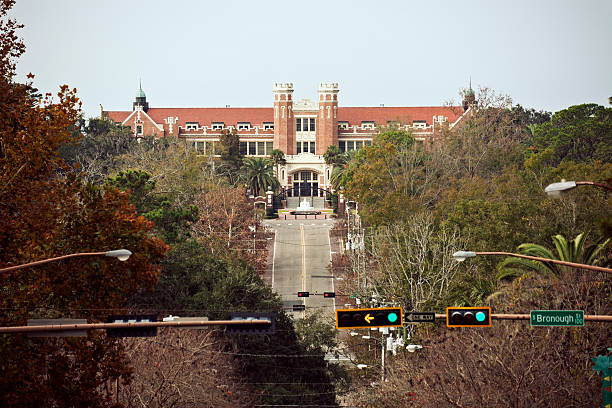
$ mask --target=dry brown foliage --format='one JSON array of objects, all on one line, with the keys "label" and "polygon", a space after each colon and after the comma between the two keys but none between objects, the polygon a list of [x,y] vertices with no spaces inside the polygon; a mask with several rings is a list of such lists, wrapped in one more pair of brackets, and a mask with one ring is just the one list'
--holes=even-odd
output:
[{"label": "dry brown foliage", "polygon": [[118,399],[120,403],[127,407],[151,408],[160,407],[251,407],[252,399],[247,385],[241,384],[242,380],[232,366],[231,356],[220,353],[225,346],[225,340],[217,338],[211,330],[195,330],[166,328],[160,330],[156,338],[125,338],[123,342],[134,370],[132,382],[127,385],[120,385]]}]

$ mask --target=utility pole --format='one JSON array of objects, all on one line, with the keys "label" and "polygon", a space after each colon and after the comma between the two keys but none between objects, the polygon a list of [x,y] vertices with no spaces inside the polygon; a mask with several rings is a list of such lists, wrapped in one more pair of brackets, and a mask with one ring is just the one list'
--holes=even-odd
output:
[{"label": "utility pole", "polygon": [[381,337],[382,350],[381,353],[381,380],[384,384],[385,378],[385,347],[386,343],[384,335],[384,332],[382,332]]}]

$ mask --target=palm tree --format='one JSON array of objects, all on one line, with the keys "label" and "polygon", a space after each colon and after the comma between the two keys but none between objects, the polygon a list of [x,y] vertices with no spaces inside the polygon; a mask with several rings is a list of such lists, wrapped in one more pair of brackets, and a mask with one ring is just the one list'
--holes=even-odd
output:
[{"label": "palm tree", "polygon": [[243,166],[245,181],[253,193],[253,194],[257,196],[266,191],[268,187],[269,187],[275,190],[279,187],[279,183],[273,172],[273,164],[269,159],[261,157],[259,158],[249,157],[244,159]]},{"label": "palm tree", "polygon": [[[568,241],[561,235],[556,235],[552,238],[556,248],[557,253],[556,255],[550,250],[540,245],[529,243],[522,244],[517,247],[517,252],[520,254],[583,264],[590,265],[602,264],[600,266],[606,266],[611,263],[611,259],[606,260],[600,257],[600,253],[609,243],[610,239],[602,238],[585,249],[586,233],[581,233],[573,239]],[[497,266],[499,271],[498,278],[500,279],[517,277],[521,274],[520,270],[515,267],[522,267],[534,271],[539,274],[559,277],[561,273],[561,267],[555,263],[549,262],[531,260],[513,257],[508,257]]]},{"label": "palm tree", "polygon": [[284,165],[286,162],[285,156],[283,151],[279,149],[273,149],[270,153],[270,160],[274,163],[276,172],[276,176],[278,180],[279,178],[279,167],[280,165]]},{"label": "palm tree", "polygon": [[330,176],[330,182],[335,189],[338,189],[341,184],[342,186],[344,177],[348,172],[349,166],[351,161],[356,155],[357,151],[353,150],[354,151],[350,151],[342,153],[335,158],[334,166],[332,172]]}]

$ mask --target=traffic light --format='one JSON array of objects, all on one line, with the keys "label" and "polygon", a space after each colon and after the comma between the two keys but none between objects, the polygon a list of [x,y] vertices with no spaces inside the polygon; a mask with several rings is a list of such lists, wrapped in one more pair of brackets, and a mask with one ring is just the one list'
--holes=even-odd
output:
[{"label": "traffic light", "polygon": [[[127,327],[125,328],[118,328],[106,329],[107,337],[153,337],[157,336],[157,327]],[[109,316],[107,322],[110,323],[132,323],[157,322],[157,315],[152,314],[150,315],[113,315]]]},{"label": "traffic light", "polygon": [[297,296],[300,297],[309,297],[309,292],[305,291],[307,292],[297,292]]},{"label": "traffic light", "polygon": [[324,298],[334,298],[336,297],[335,292],[324,292]]},{"label": "traffic light", "polygon": [[397,307],[395,308],[376,308],[354,309],[340,309],[336,311],[336,325],[337,329],[367,328],[376,327],[402,327],[403,323],[403,315],[402,308]]},{"label": "traffic light", "polygon": [[230,313],[229,320],[236,321],[261,320],[266,320],[270,322],[266,324],[252,324],[250,323],[226,325],[226,329],[225,332],[229,334],[273,334],[275,331],[275,313],[251,312],[235,312]]},{"label": "traffic light", "polygon": [[447,307],[447,327],[491,327],[491,307]]}]

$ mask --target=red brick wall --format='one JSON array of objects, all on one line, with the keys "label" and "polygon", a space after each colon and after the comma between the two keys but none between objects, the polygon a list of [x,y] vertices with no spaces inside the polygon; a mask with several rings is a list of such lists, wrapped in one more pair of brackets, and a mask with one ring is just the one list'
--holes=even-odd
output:
[{"label": "red brick wall", "polygon": [[273,145],[275,149],[280,149],[287,155],[294,155],[296,151],[295,120],[293,109],[293,103],[291,94],[289,91],[286,99],[285,96],[286,93],[275,94],[274,107],[274,141]]}]

